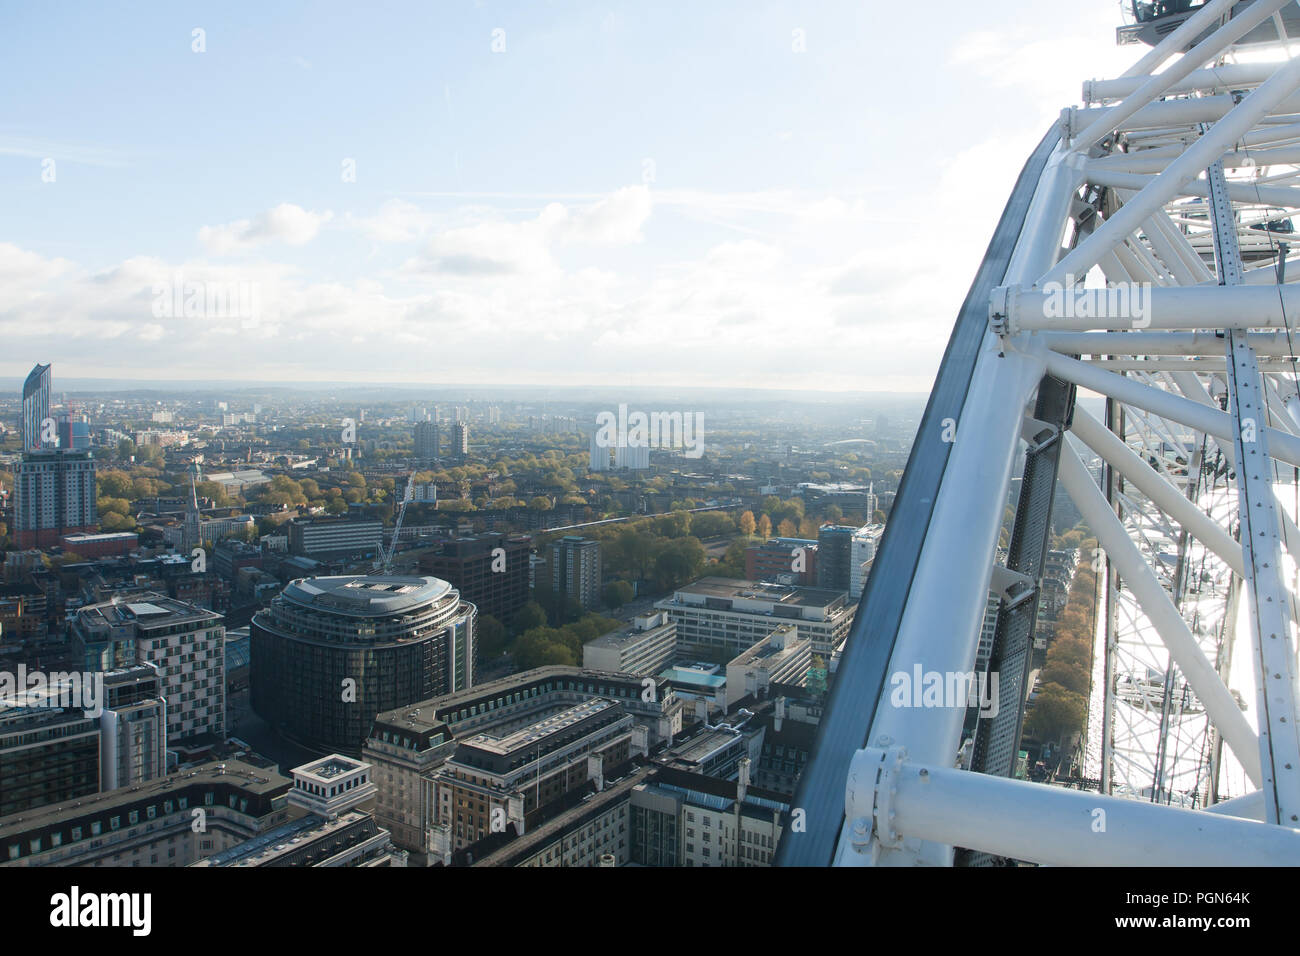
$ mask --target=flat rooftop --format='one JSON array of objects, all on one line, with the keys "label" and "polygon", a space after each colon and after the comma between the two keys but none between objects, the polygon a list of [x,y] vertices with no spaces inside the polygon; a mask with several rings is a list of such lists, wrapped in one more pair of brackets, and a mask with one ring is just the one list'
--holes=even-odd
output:
[{"label": "flat rooftop", "polygon": [[271,860],[293,851],[305,842],[318,839],[365,821],[369,815],[351,809],[330,820],[314,813],[289,822],[251,839],[196,862],[193,866],[202,867],[254,866],[267,864]]},{"label": "flat rooftop", "polygon": [[675,758],[688,763],[697,764],[720,751],[732,747],[738,747],[742,749],[746,746],[744,734],[721,730],[708,730],[690,739],[679,747],[675,747],[663,755],[665,759]]},{"label": "flat rooftop", "polygon": [[102,626],[116,627],[134,623],[142,627],[148,627],[222,618],[220,614],[156,592],[144,592],[129,600],[118,600],[101,603],[82,608],[77,611],[77,622],[89,627]]},{"label": "flat rooftop", "polygon": [[194,784],[228,784],[238,786],[256,795],[287,792],[292,782],[273,768],[263,768],[236,758],[225,758],[171,774],[166,777],[135,786],[112,790],[82,797],[74,801],[41,807],[0,818],[0,839],[46,826],[51,826],[131,804]]},{"label": "flat rooftop", "polygon": [[670,627],[675,628],[674,622],[668,621],[659,625],[641,630],[637,629],[635,625],[629,625],[601,636],[589,642],[586,646],[605,648],[620,649],[657,634]]},{"label": "flat rooftop", "polygon": [[527,749],[584,720],[616,706],[615,702],[605,699],[593,698],[580,704],[558,712],[514,732],[501,737],[485,733],[475,735],[462,742],[467,746],[500,755],[506,755],[522,749]]},{"label": "flat rooftop", "polygon": [[726,678],[724,674],[708,673],[696,668],[675,666],[662,671],[660,677],[677,685],[688,687],[698,687],[714,689],[726,685]]},{"label": "flat rooftop", "polygon": [[445,713],[482,699],[494,699],[536,683],[569,678],[600,681],[615,681],[640,686],[643,678],[627,674],[602,671],[566,665],[548,665],[508,676],[491,682],[475,685],[470,688],[376,714],[375,723],[395,729],[403,729],[417,734],[430,732],[444,726],[445,720],[435,717],[439,713]]},{"label": "flat rooftop", "polygon": [[[777,628],[772,634],[755,644],[732,660],[729,665],[746,665],[784,656],[790,653],[797,653],[807,641],[798,637],[797,628],[792,625],[786,624]],[[783,646],[774,646],[774,638],[780,642],[780,638],[784,638]]]},{"label": "flat rooftop", "polygon": [[743,599],[793,606],[824,607],[838,601],[843,602],[844,592],[831,589],[714,577],[706,577],[675,590],[674,596],[683,595],[734,600]]},{"label": "flat rooftop", "polygon": [[294,775],[311,778],[323,782],[327,782],[341,775],[358,771],[366,768],[371,765],[337,754],[333,754],[319,760],[293,769]]}]

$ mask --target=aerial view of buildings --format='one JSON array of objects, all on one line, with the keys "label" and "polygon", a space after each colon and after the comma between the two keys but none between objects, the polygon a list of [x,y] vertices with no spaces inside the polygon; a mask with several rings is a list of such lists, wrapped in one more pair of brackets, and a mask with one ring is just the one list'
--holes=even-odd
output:
[{"label": "aerial view of buildings", "polygon": [[[1250,886],[1186,882],[1199,868],[1300,866],[1300,565],[1300,391],[1293,211],[1300,209],[1300,6],[1280,0],[1195,0],[1112,4],[763,4],[397,4],[368,9],[326,0],[314,5],[0,9],[0,61],[15,95],[0,138],[0,868],[51,927],[150,931],[149,907],[190,934],[225,920],[177,901],[187,891],[279,932],[302,921],[290,898],[374,935],[395,919],[489,915],[498,896],[445,870],[612,869],[668,905],[696,898],[686,870],[998,868],[1085,911],[1078,926],[1250,927]],[[358,882],[330,914],[306,879],[191,872],[150,883],[152,871],[322,868]],[[750,914],[767,887],[754,872],[700,887],[719,912]],[[506,892],[489,928],[550,929],[574,898],[546,897],[549,925],[514,910],[548,888]],[[1184,881],[1094,880],[1076,895],[1052,884],[1065,871],[1151,866]],[[870,883],[872,915],[935,897],[902,875]],[[968,936],[974,919],[1007,884],[974,880],[953,892]],[[83,867],[144,870],[137,883],[64,879]]]}]

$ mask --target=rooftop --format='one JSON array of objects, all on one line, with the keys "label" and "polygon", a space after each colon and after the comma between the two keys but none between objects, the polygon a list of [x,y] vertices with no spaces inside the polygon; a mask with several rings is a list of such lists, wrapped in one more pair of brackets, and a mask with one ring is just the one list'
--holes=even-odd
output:
[{"label": "rooftop", "polygon": [[716,577],[705,577],[677,589],[672,596],[683,595],[724,599],[745,599],[793,606],[824,607],[843,600],[845,592],[828,589]]},{"label": "rooftop", "polygon": [[645,639],[649,636],[658,634],[667,628],[675,628],[675,622],[667,621],[661,624],[640,630],[635,624],[630,624],[612,632],[603,635],[589,642],[586,646],[601,648],[612,648],[619,649]]},{"label": "rooftop", "polygon": [[616,706],[613,701],[594,698],[551,715],[541,720],[501,737],[485,733],[468,738],[464,743],[481,750],[503,755],[528,748],[558,733],[579,722]]},{"label": "rooftop", "polygon": [[414,734],[426,733],[444,726],[444,720],[434,718],[437,713],[456,709],[469,702],[501,696],[536,683],[567,678],[614,681],[637,686],[639,695],[642,678],[631,675],[586,669],[567,665],[549,665],[512,675],[450,694],[379,713],[374,723],[395,730],[409,731]]},{"label": "rooftop", "polygon": [[0,818],[0,840],[46,826],[55,826],[67,821],[100,813],[179,790],[189,785],[212,785],[223,783],[240,787],[256,795],[281,793],[289,789],[291,781],[272,768],[261,768],[237,758],[208,762],[198,767],[185,769],[144,784],[93,794],[68,803],[50,805]]},{"label": "rooftop", "polygon": [[322,781],[327,781],[344,774],[359,771],[368,767],[369,765],[338,754],[332,754],[319,760],[293,769],[294,776],[311,778]]},{"label": "rooftop", "polygon": [[364,823],[370,818],[369,814],[352,810],[342,813],[332,820],[314,813],[294,820],[197,862],[194,866],[205,867],[250,866],[266,865],[271,861],[296,849],[303,844]]},{"label": "rooftop", "polygon": [[348,575],[295,579],[283,590],[282,597],[295,603],[345,614],[361,616],[376,616],[398,614],[433,602],[445,596],[451,589],[451,584],[439,578],[410,576],[366,576]]},{"label": "rooftop", "polygon": [[145,592],[139,595],[140,600],[128,601],[114,600],[78,609],[77,622],[87,627],[104,626],[112,627],[133,624],[144,627],[178,624],[189,621],[218,620],[222,618],[220,614],[156,592]]},{"label": "rooftop", "polygon": [[798,639],[797,628],[787,624],[779,627],[770,635],[740,654],[730,664],[742,666],[800,651],[807,641]]}]

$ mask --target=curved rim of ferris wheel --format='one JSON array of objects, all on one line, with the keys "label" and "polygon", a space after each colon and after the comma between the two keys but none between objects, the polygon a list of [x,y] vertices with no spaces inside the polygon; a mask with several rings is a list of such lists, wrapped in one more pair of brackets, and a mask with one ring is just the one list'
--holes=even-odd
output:
[{"label": "curved rim of ferris wheel", "polygon": [[[944,865],[1015,861],[1055,865],[1280,865],[1300,863],[1300,776],[1292,574],[1300,533],[1275,496],[1277,465],[1300,470],[1300,378],[1296,375],[1300,264],[1289,260],[1282,223],[1300,204],[1300,61],[1278,46],[1266,62],[1243,55],[1242,40],[1295,2],[1211,0],[1192,9],[1121,77],[1086,83],[1082,107],[1066,109],[1028,157],[954,326],[783,832],[777,865]],[[1133,698],[1115,695],[1112,611],[1105,612],[1104,705],[1087,718],[1105,737],[1099,793],[1014,779],[1052,505],[1058,487],[1069,496],[1096,539],[1108,597],[1129,600],[1140,632],[1194,697],[1217,762],[1235,761],[1244,781],[1241,795],[1220,801],[1216,786],[1195,809],[1166,803],[1160,778],[1146,801],[1118,786],[1117,719]],[[1251,659],[1238,674],[1209,654],[1143,525],[1159,521],[1197,554],[1226,568],[1250,614],[1222,613],[1226,635],[1235,617],[1248,621],[1239,646]],[[990,667],[1002,705],[966,732],[967,699],[926,706],[889,692],[898,674],[972,675],[985,614],[996,614]],[[997,551],[1015,469],[1022,469],[1006,556]],[[1164,762],[1178,731],[1166,705],[1154,744]],[[1106,398],[1105,423],[1074,404],[1079,388]],[[1219,509],[1208,506],[1207,458],[1218,462]],[[1253,715],[1243,711],[1237,687],[1254,683]]]}]

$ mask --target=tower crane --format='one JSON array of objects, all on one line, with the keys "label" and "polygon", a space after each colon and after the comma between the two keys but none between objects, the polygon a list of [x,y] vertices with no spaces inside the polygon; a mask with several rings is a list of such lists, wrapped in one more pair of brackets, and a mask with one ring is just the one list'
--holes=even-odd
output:
[{"label": "tower crane", "polygon": [[386,551],[381,537],[372,573],[378,573],[387,574],[391,573],[392,564],[400,534],[407,506],[412,501],[414,481],[411,475],[407,480],[396,520],[394,525],[392,539],[389,547]]}]

